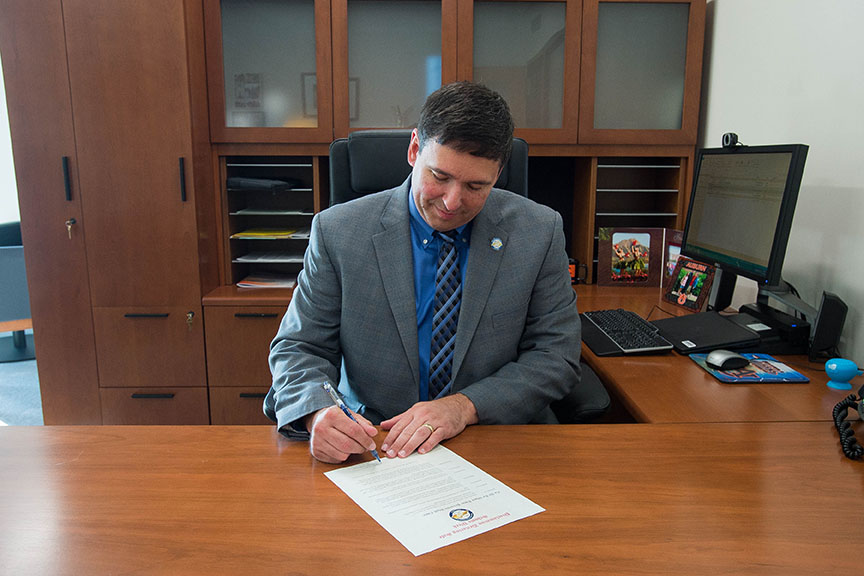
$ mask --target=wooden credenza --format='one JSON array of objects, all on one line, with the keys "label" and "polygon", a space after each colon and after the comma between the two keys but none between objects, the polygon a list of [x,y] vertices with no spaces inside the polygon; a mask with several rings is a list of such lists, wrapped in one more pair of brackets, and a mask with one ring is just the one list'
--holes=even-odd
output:
[{"label": "wooden credenza", "polygon": [[[425,83],[426,68],[399,65],[398,81],[370,70],[380,47],[349,40],[371,22],[381,33],[381,45],[407,31],[419,12],[400,3],[370,3],[339,0],[244,1],[222,0],[0,0],[0,37],[45,422],[49,424],[149,423],[261,423],[260,400],[270,381],[265,354],[291,293],[283,290],[272,300],[256,291],[240,293],[232,286],[254,267],[235,261],[249,246],[229,237],[244,227],[278,225],[306,227],[311,214],[328,206],[328,143],[356,129],[396,128],[385,116],[367,115],[374,107],[417,113],[423,100],[405,86]],[[562,212],[571,255],[593,268],[597,229],[606,226],[682,226],[689,188],[699,104],[705,0],[580,0],[507,2],[445,1],[422,10],[423,30],[432,31],[431,47],[441,51],[440,80],[488,79],[494,89],[509,90],[514,73],[529,92],[511,94],[514,109],[531,110],[529,91],[548,103],[536,127],[533,111],[516,130],[530,145],[529,196]],[[631,60],[609,54],[608,48],[623,45],[640,53],[639,42],[618,42],[608,34],[641,14],[651,14],[653,31],[644,38],[657,58],[674,28],[680,57],[671,58],[679,102],[669,127],[636,119],[626,129],[605,123],[618,115],[602,108],[619,104],[596,90],[624,73],[602,63]],[[288,207],[276,201],[264,207],[301,212],[281,220],[235,213],[261,205],[228,189],[227,178],[236,175],[293,179],[299,183]],[[481,31],[497,28],[498,21],[549,35],[530,64],[511,54],[509,63],[488,60],[501,37]],[[303,50],[285,50],[283,44],[232,41],[252,37],[244,27],[255,15],[261,27],[277,27],[282,42],[307,36]],[[296,108],[290,122],[256,124],[262,117],[255,95],[264,103]],[[256,70],[267,61],[284,75],[268,76]],[[357,79],[350,64],[365,62],[367,75]],[[285,61],[311,52],[307,63]],[[535,92],[534,79],[552,79]],[[521,7],[531,10],[531,22],[520,16]],[[289,98],[275,92],[287,85]]]}]

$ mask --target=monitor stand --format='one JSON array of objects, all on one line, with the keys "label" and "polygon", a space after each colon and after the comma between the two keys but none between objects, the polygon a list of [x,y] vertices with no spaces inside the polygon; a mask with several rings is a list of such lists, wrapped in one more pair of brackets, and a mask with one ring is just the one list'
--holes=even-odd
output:
[{"label": "monitor stand", "polygon": [[[732,320],[758,331],[762,339],[760,343],[760,352],[780,354],[804,354],[808,352],[811,333],[811,325],[807,318],[815,319],[817,311],[792,293],[786,283],[782,282],[781,286],[760,287],[756,303],[742,305],[739,309],[739,317]],[[800,313],[801,317],[786,313],[768,303],[773,298]]]}]

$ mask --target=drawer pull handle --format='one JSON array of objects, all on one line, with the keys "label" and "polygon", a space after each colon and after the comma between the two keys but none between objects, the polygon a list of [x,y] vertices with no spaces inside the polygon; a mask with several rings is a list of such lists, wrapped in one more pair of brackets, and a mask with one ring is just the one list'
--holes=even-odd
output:
[{"label": "drawer pull handle", "polygon": [[235,313],[235,318],[273,318],[278,317],[278,313]]},{"label": "drawer pull handle", "polygon": [[130,398],[137,399],[171,399],[176,395],[173,393],[133,393]]},{"label": "drawer pull handle", "polygon": [[62,168],[64,181],[65,197],[65,201],[72,201],[71,181],[69,165],[69,156],[62,156]]},{"label": "drawer pull handle", "polygon": [[181,201],[186,203],[187,199],[186,181],[185,170],[185,160],[182,156],[179,159],[179,171],[180,185]]},{"label": "drawer pull handle", "polygon": [[266,393],[239,393],[239,397],[242,398],[264,398],[266,397]]},{"label": "drawer pull handle", "polygon": [[169,313],[127,313],[123,315],[126,318],[165,318],[169,316]]}]

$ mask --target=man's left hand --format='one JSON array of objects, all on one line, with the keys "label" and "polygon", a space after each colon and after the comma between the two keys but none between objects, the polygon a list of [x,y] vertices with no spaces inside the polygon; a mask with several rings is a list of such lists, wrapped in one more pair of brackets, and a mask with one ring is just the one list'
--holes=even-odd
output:
[{"label": "man's left hand", "polygon": [[478,418],[475,406],[465,395],[458,393],[431,401],[417,403],[405,412],[385,421],[381,422],[381,428],[389,432],[382,445],[382,449],[388,457],[405,457],[417,450],[419,454],[426,453],[442,441],[455,436],[462,432],[466,426],[477,423]]}]

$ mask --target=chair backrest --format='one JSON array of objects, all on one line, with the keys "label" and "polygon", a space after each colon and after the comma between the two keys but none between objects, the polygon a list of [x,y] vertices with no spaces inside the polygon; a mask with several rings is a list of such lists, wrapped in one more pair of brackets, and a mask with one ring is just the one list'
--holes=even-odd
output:
[{"label": "chair backrest", "polygon": [[[412,170],[406,159],[411,133],[410,129],[395,130],[381,130],[359,131],[351,133],[348,138],[337,139],[331,144],[329,153],[330,193],[330,205],[346,202],[368,194],[392,188],[402,184]],[[528,145],[522,138],[514,138],[512,154],[495,186],[527,197],[528,184]]]},{"label": "chair backrest", "polygon": [[20,222],[0,224],[0,322],[30,318],[30,305],[26,275],[23,246],[21,245]]}]

